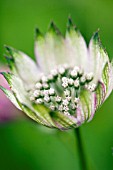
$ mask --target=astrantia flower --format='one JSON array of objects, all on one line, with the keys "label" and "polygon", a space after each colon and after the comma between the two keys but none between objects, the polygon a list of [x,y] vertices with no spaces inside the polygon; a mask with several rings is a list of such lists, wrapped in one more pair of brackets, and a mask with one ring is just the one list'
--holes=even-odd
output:
[{"label": "astrantia flower", "polygon": [[36,63],[24,53],[9,47],[5,47],[10,55],[7,58],[11,71],[11,73],[2,73],[5,78],[9,84],[11,88],[12,92],[7,90],[2,87],[1,88],[8,97],[14,104],[19,109],[23,111],[30,117],[39,123],[52,128],[53,127],[60,129],[68,129],[73,127],[77,127],[86,122],[90,121],[93,117],[96,111],[100,106],[104,102],[111,92],[113,87],[113,67],[109,60],[108,56],[101,44],[98,35],[98,31],[91,38],[88,49],[82,36],[75,26],[72,23],[70,19],[69,19],[65,37],[62,36],[60,32],[52,22],[47,33],[43,36],[37,28],[36,32],[35,47],[35,51],[37,62]]}]

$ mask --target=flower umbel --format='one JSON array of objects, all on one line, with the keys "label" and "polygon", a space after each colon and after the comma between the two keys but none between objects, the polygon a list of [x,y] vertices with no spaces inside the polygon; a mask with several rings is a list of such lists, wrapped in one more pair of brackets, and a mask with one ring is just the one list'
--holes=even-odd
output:
[{"label": "flower umbel", "polygon": [[11,91],[8,90],[2,87],[0,87],[17,108],[21,110],[27,114],[31,118],[39,123],[52,128],[56,128],[64,130],[67,129],[80,126],[82,124],[91,120],[97,110],[102,104],[110,94],[113,88],[113,67],[112,62],[110,62],[107,54],[102,46],[97,31],[93,36],[90,41],[88,49],[82,36],[70,19],[69,19],[65,36],[64,38],[58,29],[53,22],[50,25],[49,29],[45,35],[44,35],[36,28],[35,47],[35,51],[37,62],[36,64],[32,59],[22,52],[16,50],[10,47],[6,47],[8,54],[7,60],[11,71],[11,73],[1,72],[7,81],[10,86]]}]

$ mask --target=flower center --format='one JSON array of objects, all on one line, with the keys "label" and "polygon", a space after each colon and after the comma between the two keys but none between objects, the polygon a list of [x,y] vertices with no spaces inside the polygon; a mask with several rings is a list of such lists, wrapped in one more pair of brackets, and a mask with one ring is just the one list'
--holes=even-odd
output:
[{"label": "flower center", "polygon": [[31,92],[30,90],[30,100],[35,103],[38,104],[42,104],[49,108],[50,110],[55,111],[59,111],[67,115],[74,114],[79,104],[80,100],[80,98],[79,97],[82,90],[86,89],[92,92],[95,90],[96,86],[96,84],[91,84],[91,82],[93,79],[93,74],[91,73],[85,74],[82,69],[78,68],[80,67],[75,67],[73,68],[69,67],[65,64],[60,66],[59,66],[53,70],[51,70],[50,74],[46,76],[44,75],[42,75],[41,79],[36,83],[34,88]]}]

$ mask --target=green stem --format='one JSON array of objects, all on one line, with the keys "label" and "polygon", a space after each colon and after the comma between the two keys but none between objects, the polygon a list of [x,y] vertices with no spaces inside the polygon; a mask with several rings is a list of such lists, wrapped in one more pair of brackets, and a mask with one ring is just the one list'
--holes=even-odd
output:
[{"label": "green stem", "polygon": [[86,159],[85,158],[87,157],[85,157],[83,145],[81,136],[80,132],[80,128],[76,128],[74,131],[77,139],[77,145],[79,157],[80,167],[81,170],[87,170]]}]

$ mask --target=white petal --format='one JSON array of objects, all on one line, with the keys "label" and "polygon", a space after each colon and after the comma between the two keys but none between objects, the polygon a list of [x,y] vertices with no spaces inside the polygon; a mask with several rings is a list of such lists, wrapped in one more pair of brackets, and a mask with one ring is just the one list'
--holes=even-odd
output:
[{"label": "white petal", "polygon": [[85,90],[81,92],[80,97],[80,103],[78,108],[81,110],[81,114],[83,114],[81,116],[84,121],[88,121],[90,118],[92,114],[92,111],[94,115],[95,111],[94,109],[93,111],[94,106],[93,97],[93,93],[88,91],[84,89]]},{"label": "white petal", "polygon": [[89,45],[89,57],[90,63],[88,67],[89,67],[90,71],[94,73],[94,77],[93,82],[95,82],[95,83],[99,80],[100,80],[102,75],[102,71],[105,65],[109,60],[107,53],[105,52],[101,44],[99,39],[98,32],[96,32],[92,38]]},{"label": "white petal", "polygon": [[0,88],[10,100],[19,110],[22,110],[17,101],[13,93],[10,91],[1,86],[0,87]]},{"label": "white petal", "polygon": [[95,95],[96,99],[96,110],[101,106],[105,99],[106,93],[106,91],[104,83],[100,82],[99,82],[95,92],[94,93],[96,96]]},{"label": "white petal", "polygon": [[70,19],[69,20],[69,27],[67,31],[66,30],[65,46],[66,54],[68,57],[68,63],[69,63],[73,66],[77,66],[81,68],[85,71],[87,72],[88,70],[88,64],[89,66],[88,59],[88,51],[86,43],[80,32],[75,27],[72,23]]},{"label": "white petal", "polygon": [[24,82],[28,88],[31,88],[34,84],[39,78],[39,70],[35,62],[29,57],[24,53],[20,51],[18,51],[15,49],[8,47],[6,47],[8,51],[11,56],[11,58],[7,58],[8,62],[13,73],[18,75]]},{"label": "white petal", "polygon": [[109,80],[108,91],[106,95],[106,98],[109,96],[113,89],[113,59],[111,63],[109,63]]},{"label": "white petal", "polygon": [[104,83],[106,90],[106,95],[105,99],[109,96],[113,89],[113,60],[110,64],[110,62],[106,63],[106,64],[103,70],[102,75],[102,82]]},{"label": "white petal", "polygon": [[64,64],[66,61],[66,57],[64,53],[64,39],[60,33],[58,31],[56,27],[52,22],[49,30],[46,34],[45,36],[41,36],[43,35],[38,31],[35,43],[35,53],[37,60],[37,61],[39,65],[42,69],[43,72],[48,72],[52,69],[54,69],[57,65],[62,64]]}]

